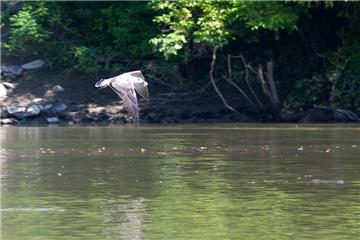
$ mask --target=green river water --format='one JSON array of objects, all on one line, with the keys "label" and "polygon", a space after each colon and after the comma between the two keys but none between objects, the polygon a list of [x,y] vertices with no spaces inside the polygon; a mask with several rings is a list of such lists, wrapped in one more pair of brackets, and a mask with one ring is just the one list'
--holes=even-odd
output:
[{"label": "green river water", "polygon": [[267,125],[206,124],[200,125],[153,125],[98,127],[0,127],[1,219],[1,240],[8,240],[143,239],[193,239],[197,240],[224,239],[360,239],[360,125]]}]

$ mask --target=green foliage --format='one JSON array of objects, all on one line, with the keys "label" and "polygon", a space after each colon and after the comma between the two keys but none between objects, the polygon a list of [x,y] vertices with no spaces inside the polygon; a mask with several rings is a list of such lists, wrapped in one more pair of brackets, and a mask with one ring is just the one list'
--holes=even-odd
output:
[{"label": "green foliage", "polygon": [[51,42],[47,44],[46,49],[47,56],[46,56],[48,60],[48,66],[53,67],[60,66],[69,67],[73,65],[74,65],[74,61],[72,45],[70,43],[56,42]]},{"label": "green foliage", "polygon": [[310,79],[300,79],[295,82],[295,91],[288,95],[288,99],[291,105],[301,109],[308,107],[314,104],[328,106],[330,96],[333,96],[337,105],[343,108],[352,109],[356,109],[360,104],[360,97],[358,93],[360,92],[360,79],[357,72],[358,68],[353,66],[352,64],[358,53],[355,49],[351,53],[348,48],[341,48],[336,51],[330,51],[324,54],[321,58],[322,66],[321,70],[315,71]]},{"label": "green foliage", "polygon": [[354,62],[359,63],[359,47],[351,46],[338,49],[338,51],[330,52],[325,55],[325,60],[328,65],[326,69],[327,80],[334,86],[333,93],[337,104],[342,107],[352,109],[360,105],[360,97],[358,93],[360,93],[360,83],[359,72],[360,68],[358,65],[354,67]]},{"label": "green foliage", "polygon": [[112,4],[104,8],[100,8],[98,14],[95,18],[92,31],[98,33],[94,37],[99,46],[109,46],[119,54],[124,56],[133,55],[144,56],[151,53],[152,49],[148,42],[149,37],[155,34],[155,29],[150,23],[153,16],[145,3],[137,3],[126,2],[119,4]]},{"label": "green foliage", "polygon": [[[156,49],[160,52],[167,58],[172,55],[176,55],[187,44],[196,43],[194,44],[204,43],[209,46],[223,46],[229,43],[229,39],[235,40],[239,35],[237,31],[239,29],[238,25],[242,25],[254,31],[262,29],[278,31],[284,29],[293,30],[297,30],[297,22],[299,18],[300,6],[284,2],[263,2],[231,1],[182,1],[154,1],[151,5],[153,9],[160,13],[153,20],[162,27],[162,33],[149,41],[156,47]],[[242,34],[239,34],[243,38],[250,37]]]},{"label": "green foliage", "polygon": [[297,24],[299,17],[301,6],[295,5],[291,3],[281,2],[262,2],[240,1],[236,1],[234,11],[238,18],[245,22],[246,26],[254,30],[264,29],[277,31],[286,29],[289,30],[297,30]]},{"label": "green foliage", "polygon": [[17,51],[32,48],[39,44],[49,37],[50,32],[46,30],[42,24],[46,21],[46,19],[49,15],[48,9],[43,2],[37,2],[35,3],[24,3],[22,10],[10,18],[11,34],[8,42],[5,46],[7,50],[12,51]]},{"label": "green foliage", "polygon": [[187,41],[185,37],[178,33],[174,32],[164,36],[166,35],[160,35],[160,36],[156,38],[152,38],[149,42],[155,46],[157,51],[162,52],[164,56],[167,60],[170,56],[174,55],[177,55],[178,50],[182,49],[183,46]]},{"label": "green foliage", "polygon": [[6,48],[11,52],[20,51],[26,52],[30,50],[33,51],[34,47],[41,48],[41,44],[45,39],[47,42],[44,53],[49,59],[49,65],[55,67],[72,65],[79,70],[90,73],[98,71],[101,69],[110,70],[110,65],[115,61],[130,61],[129,57],[145,57],[152,53],[152,48],[148,41],[155,33],[155,26],[152,22],[153,15],[147,3],[117,2],[88,2],[84,3],[78,2],[28,2],[23,4],[22,10],[10,18],[10,38]]},{"label": "green foliage", "polygon": [[180,49],[181,51],[187,43],[204,43],[208,45],[225,45],[228,41],[229,33],[225,26],[232,9],[228,8],[235,3],[232,2],[200,1],[187,1],[183,0],[179,1],[154,1],[151,5],[154,10],[159,12],[159,15],[154,18],[155,22],[162,26],[161,33],[156,37],[151,39],[150,42],[155,46],[157,51],[161,52],[167,59],[172,55],[177,55]]},{"label": "green foliage", "polygon": [[92,72],[96,72],[99,70],[99,66],[96,61],[94,56],[95,52],[91,49],[87,47],[83,46],[79,46],[81,47],[74,47],[74,54],[77,61],[77,63],[75,67],[82,71],[91,73]]}]

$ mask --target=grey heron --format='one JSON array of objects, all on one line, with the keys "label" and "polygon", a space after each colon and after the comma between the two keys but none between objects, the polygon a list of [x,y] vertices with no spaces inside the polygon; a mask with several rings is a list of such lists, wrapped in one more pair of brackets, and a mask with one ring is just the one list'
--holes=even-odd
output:
[{"label": "grey heron", "polygon": [[148,84],[145,80],[144,76],[142,75],[141,71],[133,71],[131,72],[127,72],[112,78],[106,79],[102,79],[95,84],[95,87],[101,89],[110,86],[113,91],[121,98],[122,102],[127,110],[129,114],[132,118],[134,123],[139,123],[139,109],[137,97],[137,93],[146,100],[149,100],[148,88]]}]

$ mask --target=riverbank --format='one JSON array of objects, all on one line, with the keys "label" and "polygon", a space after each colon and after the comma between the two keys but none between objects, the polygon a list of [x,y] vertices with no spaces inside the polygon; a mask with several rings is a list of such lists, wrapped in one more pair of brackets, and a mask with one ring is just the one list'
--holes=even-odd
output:
[{"label": "riverbank", "polygon": [[[61,72],[50,72],[43,67],[29,71],[23,71],[18,76],[2,71],[2,84],[6,90],[6,95],[1,97],[1,123],[15,125],[38,125],[59,124],[63,125],[86,124],[123,124],[132,122],[121,105],[120,100],[116,94],[108,89],[99,90],[94,87],[95,82],[102,76],[86,76],[74,70],[69,70]],[[189,93],[164,93],[151,87],[153,82],[149,81],[150,89],[150,100],[148,104],[140,100],[141,112],[141,123],[200,123],[223,122],[264,122],[261,117],[243,113],[234,113],[226,109],[215,94],[201,95]],[[282,118],[282,122],[339,122],[356,121],[357,117],[350,112],[333,112],[326,108],[317,107],[300,113],[286,113]]]}]

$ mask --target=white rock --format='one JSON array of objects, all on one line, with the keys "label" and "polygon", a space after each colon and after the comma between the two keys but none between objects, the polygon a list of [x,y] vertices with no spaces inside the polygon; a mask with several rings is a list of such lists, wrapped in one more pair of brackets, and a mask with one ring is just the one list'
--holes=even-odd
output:
[{"label": "white rock", "polygon": [[26,110],[26,108],[24,107],[10,106],[12,107],[8,108],[8,112],[9,114],[13,114],[21,112],[25,112]]},{"label": "white rock", "polygon": [[35,60],[28,63],[22,65],[22,68],[26,70],[31,70],[35,69],[40,68],[44,65],[44,61],[43,61],[39,59],[40,60]]},{"label": "white rock", "polygon": [[5,119],[0,119],[1,124],[13,124],[18,122],[16,119],[12,118],[3,118]]},{"label": "white rock", "polygon": [[2,83],[4,86],[5,87],[10,89],[14,89],[16,86],[17,85],[9,82],[6,82],[2,81]]},{"label": "white rock", "polygon": [[11,115],[16,116],[14,117],[22,119],[24,118],[31,117],[39,115],[41,111],[41,107],[39,105],[35,104],[33,105],[32,105],[27,108],[23,107],[19,107],[13,106],[8,109],[8,113]]},{"label": "white rock", "polygon": [[26,114],[27,116],[25,117],[35,116],[39,114],[40,114],[42,106],[40,105],[34,104],[27,108],[26,113],[28,114]]},{"label": "white rock", "polygon": [[1,71],[2,69],[2,72],[6,73],[10,73],[16,75],[16,76],[20,76],[21,75],[23,70],[22,66],[16,65],[11,65],[7,66],[2,66]]},{"label": "white rock", "polygon": [[58,85],[56,85],[51,89],[55,92],[63,92],[65,90],[62,86]]},{"label": "white rock", "polygon": [[59,112],[63,111],[67,109],[67,105],[63,104],[58,104],[60,105],[56,105],[54,108],[55,110]]},{"label": "white rock", "polygon": [[45,119],[47,120],[46,121],[50,124],[54,124],[59,122],[59,121],[58,117],[49,117]]},{"label": "white rock", "polygon": [[7,91],[4,85],[2,84],[4,83],[0,83],[0,98],[3,97],[5,97],[7,95]]},{"label": "white rock", "polygon": [[39,104],[44,102],[45,100],[42,98],[34,98],[33,101],[34,103]]}]

